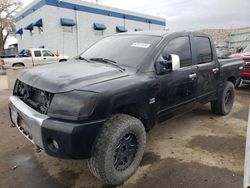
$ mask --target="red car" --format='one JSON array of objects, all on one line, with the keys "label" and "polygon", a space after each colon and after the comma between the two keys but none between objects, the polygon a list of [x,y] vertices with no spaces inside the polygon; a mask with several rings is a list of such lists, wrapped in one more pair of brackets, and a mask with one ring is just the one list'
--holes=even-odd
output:
[{"label": "red car", "polygon": [[242,79],[243,83],[250,84],[250,44],[242,51],[244,52],[240,53],[233,54],[228,57],[233,58],[240,58],[245,61],[244,69],[242,75]]}]

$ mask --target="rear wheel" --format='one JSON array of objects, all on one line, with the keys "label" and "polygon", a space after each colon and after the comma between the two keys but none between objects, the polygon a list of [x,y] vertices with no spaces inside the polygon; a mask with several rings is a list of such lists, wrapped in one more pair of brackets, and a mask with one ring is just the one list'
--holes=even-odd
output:
[{"label": "rear wheel", "polygon": [[146,140],[146,134],[145,129],[141,121],[134,117],[128,115],[122,114],[116,114],[109,119],[101,129],[96,139],[94,146],[93,146],[91,158],[87,161],[91,172],[97,177],[102,180],[107,184],[114,185],[119,185],[134,173],[141,161],[144,151]]},{"label": "rear wheel", "polygon": [[211,109],[213,113],[217,114],[224,115],[228,114],[231,110],[233,106],[235,95],[235,88],[232,82],[228,82],[228,80],[225,84],[223,89],[219,92],[217,100],[211,102]]},{"label": "rear wheel", "polygon": [[64,59],[59,60],[60,64],[62,62],[66,62],[68,60]]},{"label": "rear wheel", "polygon": [[19,68],[23,68],[24,66],[24,64],[22,63],[14,63],[13,66],[14,69]]}]

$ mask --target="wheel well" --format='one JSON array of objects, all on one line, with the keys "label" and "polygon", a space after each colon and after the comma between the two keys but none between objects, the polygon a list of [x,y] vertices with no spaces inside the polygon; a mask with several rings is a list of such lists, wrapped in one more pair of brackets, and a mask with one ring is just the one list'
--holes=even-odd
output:
[{"label": "wheel well", "polygon": [[17,65],[25,66],[24,63],[20,62],[15,62],[17,63],[13,63],[12,67],[13,65],[13,67]]},{"label": "wheel well", "polygon": [[236,78],[232,76],[233,77],[230,77],[226,80],[232,82],[235,86],[236,82]]},{"label": "wheel well", "polygon": [[63,62],[68,60],[67,59],[60,59],[59,62]]},{"label": "wheel well", "polygon": [[146,131],[148,131],[154,126],[154,122],[155,122],[146,111],[144,108],[139,107],[135,104],[131,104],[129,105],[125,105],[117,108],[112,111],[112,114],[118,113],[122,113],[125,114],[130,115],[137,118],[138,119],[142,122],[144,126]]}]

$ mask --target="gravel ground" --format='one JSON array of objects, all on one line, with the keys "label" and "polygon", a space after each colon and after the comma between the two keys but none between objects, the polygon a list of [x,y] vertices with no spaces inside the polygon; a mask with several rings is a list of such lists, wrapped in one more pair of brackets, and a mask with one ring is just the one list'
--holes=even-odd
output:
[{"label": "gravel ground", "polygon": [[[217,188],[242,188],[243,180],[244,152],[245,148],[245,140],[249,103],[250,105],[250,86],[244,86],[237,90],[237,95],[233,110],[229,115],[222,117],[211,114],[209,105],[202,106],[191,112],[159,124],[151,131],[147,135],[147,142],[146,151],[140,166],[136,173],[123,184],[119,187],[135,187],[194,188],[204,188],[208,187]],[[50,187],[107,187],[89,173],[86,160],[63,160],[51,157],[42,152],[37,152],[35,147],[19,133],[16,128],[11,128],[9,119],[8,108],[8,98],[11,94],[11,90],[0,90],[0,152],[0,188],[17,187],[21,188],[34,187],[41,187],[45,188]]]}]

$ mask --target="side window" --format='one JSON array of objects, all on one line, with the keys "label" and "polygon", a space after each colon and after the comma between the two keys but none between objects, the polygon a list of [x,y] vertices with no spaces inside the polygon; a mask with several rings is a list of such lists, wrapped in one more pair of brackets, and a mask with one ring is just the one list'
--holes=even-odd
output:
[{"label": "side window", "polygon": [[54,54],[53,53],[47,50],[43,50],[42,53],[43,51],[43,56],[52,56],[53,58]]},{"label": "side window", "polygon": [[41,57],[41,51],[39,50],[38,50],[34,51],[35,58],[36,57]]},{"label": "side window", "polygon": [[24,53],[24,57],[31,57],[31,51],[30,50],[26,50],[25,55]]},{"label": "side window", "polygon": [[165,55],[174,54],[179,55],[180,59],[180,66],[183,67],[189,66],[192,65],[192,59],[190,43],[189,37],[185,36],[186,37],[179,37],[172,40],[166,45],[163,51],[163,56]]},{"label": "side window", "polygon": [[196,47],[197,55],[197,63],[200,64],[211,62],[212,62],[212,55],[211,44],[209,38],[205,37],[194,37],[194,42]]}]

